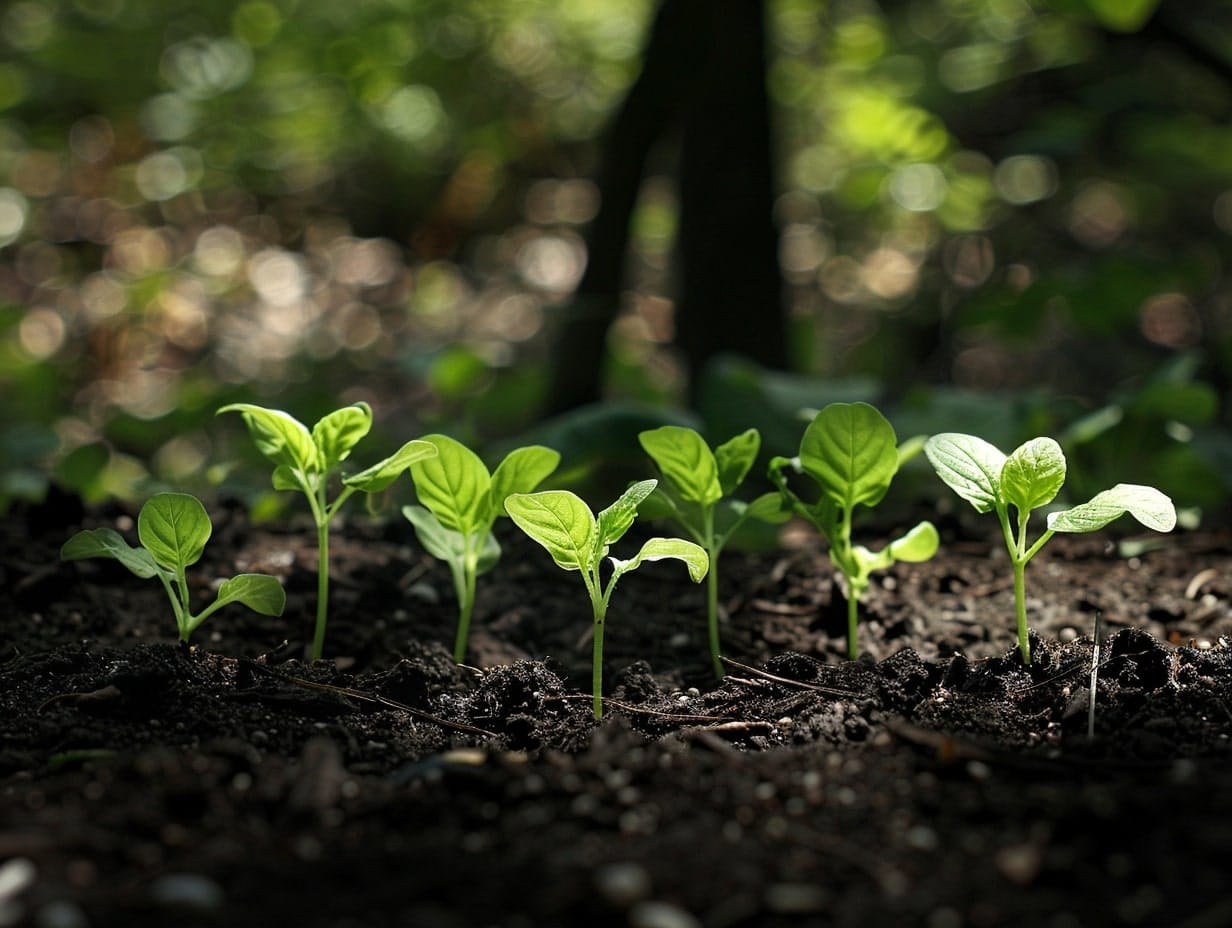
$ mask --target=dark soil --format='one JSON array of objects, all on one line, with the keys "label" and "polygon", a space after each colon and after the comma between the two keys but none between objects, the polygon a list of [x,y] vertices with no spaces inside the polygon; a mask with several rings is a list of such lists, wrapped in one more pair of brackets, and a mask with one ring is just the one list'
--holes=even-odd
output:
[{"label": "dark soil", "polygon": [[[201,586],[242,569],[275,573],[286,582],[287,613],[272,620],[230,606],[200,629],[191,649],[178,644],[162,589],[108,562],[58,563],[57,548],[79,526],[131,526],[131,512],[84,510],[59,497],[39,510],[13,512],[4,524],[0,584],[0,927],[217,925],[718,928],[737,926],[1218,926],[1232,924],[1232,896],[1226,893],[1232,808],[1232,610],[1231,539],[1226,533],[1177,533],[1130,557],[1106,537],[1055,538],[1027,571],[1036,660],[1025,667],[1016,653],[1009,565],[989,539],[947,524],[940,557],[878,576],[864,612],[861,661],[845,662],[843,600],[817,541],[797,532],[774,554],[733,553],[721,562],[726,652],[736,663],[721,683],[709,673],[700,594],[676,564],[655,564],[624,579],[614,598],[607,636],[607,716],[597,725],[590,714],[588,608],[579,577],[558,571],[543,551],[508,533],[502,563],[482,579],[468,666],[449,660],[455,610],[447,571],[412,545],[409,525],[345,522],[336,533],[327,662],[303,663],[315,602],[314,553],[304,524],[255,528],[237,507],[215,512],[215,535],[194,575]],[[1097,619],[1103,621],[1094,733],[1088,736],[1088,695]]]}]

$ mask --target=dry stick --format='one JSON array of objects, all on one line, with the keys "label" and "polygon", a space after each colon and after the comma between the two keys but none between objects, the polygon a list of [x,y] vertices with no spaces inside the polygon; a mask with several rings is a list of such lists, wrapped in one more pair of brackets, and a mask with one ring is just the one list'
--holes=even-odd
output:
[{"label": "dry stick", "polygon": [[847,697],[855,698],[861,694],[854,691],[805,682],[775,675],[763,670],[739,662],[724,656],[720,659],[725,663],[744,672],[749,673],[767,680],[803,689],[807,689],[842,698]]},{"label": "dry stick", "polygon": [[1103,628],[1102,612],[1097,611],[1095,617],[1094,641],[1090,677],[1089,705],[1088,710],[1088,738],[1093,738],[1095,730],[1096,701],[1100,651],[1100,641]]}]

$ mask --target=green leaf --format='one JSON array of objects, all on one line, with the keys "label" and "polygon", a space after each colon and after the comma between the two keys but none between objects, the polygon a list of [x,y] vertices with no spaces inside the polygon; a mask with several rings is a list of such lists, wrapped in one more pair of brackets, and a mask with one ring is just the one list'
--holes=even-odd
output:
[{"label": "green leaf", "polygon": [[465,551],[465,537],[462,533],[445,528],[433,513],[421,506],[407,505],[402,508],[402,514],[413,526],[416,536],[423,547],[434,558],[447,562],[461,561]]},{"label": "green leaf", "polygon": [[276,464],[298,469],[306,473],[319,473],[324,469],[313,438],[305,426],[286,412],[244,403],[236,403],[219,408],[218,413],[237,411],[241,414],[254,442],[261,453]]},{"label": "green leaf", "polygon": [[962,433],[941,433],[931,437],[925,444],[925,454],[939,476],[956,494],[970,503],[980,513],[994,511],[1000,499],[1000,475],[1007,457],[994,446],[980,438]]},{"label": "green leaf", "polygon": [[792,512],[790,507],[786,505],[781,494],[777,492],[768,492],[757,497],[747,504],[745,513],[747,517],[770,523],[779,523],[787,521],[791,516]]},{"label": "green leaf", "polygon": [[160,568],[148,551],[143,548],[132,548],[115,530],[107,528],[80,531],[66,541],[60,551],[60,560],[69,561],[97,557],[113,558],[117,560],[131,572],[140,578],[147,579],[158,575]]},{"label": "green leaf", "polygon": [[876,408],[866,403],[833,403],[822,409],[810,423],[802,439],[799,451],[800,467],[819,483],[825,496],[848,512],[858,504],[874,506],[883,498],[897,470],[898,457],[896,436],[892,427]]},{"label": "green leaf", "polygon": [[395,453],[366,469],[343,480],[344,485],[369,493],[381,492],[393,483],[403,471],[414,467],[418,462],[431,459],[437,454],[437,448],[425,440],[412,440],[407,442]]},{"label": "green leaf", "polygon": [[220,607],[237,601],[261,615],[280,616],[285,608],[286,599],[285,590],[275,577],[263,574],[244,573],[224,581],[219,588],[215,602]]},{"label": "green leaf", "polygon": [[999,490],[1002,503],[1015,506],[1019,513],[1028,513],[1049,503],[1054,499],[1064,483],[1066,475],[1066,459],[1060,446],[1053,438],[1041,437],[1030,440],[1011,452],[1004,462],[999,477]]},{"label": "green leaf", "polygon": [[490,505],[489,524],[498,517],[505,514],[504,505],[505,498],[513,493],[527,493],[534,490],[555,471],[560,461],[560,454],[556,451],[541,445],[531,445],[512,450],[492,472],[489,493]]},{"label": "green leaf", "polygon": [[273,489],[282,491],[289,490],[310,493],[311,489],[306,485],[300,471],[288,465],[278,465],[274,470],[272,477]]},{"label": "green leaf", "polygon": [[142,545],[161,566],[180,572],[200,559],[212,531],[212,525],[204,507],[198,499],[191,495],[179,493],[160,493],[150,498],[142,507],[138,516],[138,536]]},{"label": "green leaf", "polygon": [[716,447],[714,451],[721,491],[724,496],[730,495],[743,481],[754,464],[761,447],[761,438],[757,429],[749,429]]},{"label": "green leaf", "polygon": [[511,494],[505,501],[506,510],[515,523],[531,538],[545,548],[559,566],[567,570],[585,570],[591,567],[595,552],[597,527],[595,518],[586,504],[572,492],[550,490],[527,494]]},{"label": "green leaf", "polygon": [[657,488],[658,480],[648,479],[630,485],[622,495],[609,506],[598,514],[597,521],[598,540],[600,545],[609,545],[614,543],[624,535],[635,520],[638,514],[638,506]]},{"label": "green leaf", "polygon": [[1139,30],[1152,16],[1161,0],[1085,0],[1086,5],[1100,23],[1107,28],[1124,32],[1133,32]]},{"label": "green leaf", "polygon": [[939,548],[939,534],[931,522],[921,521],[900,538],[890,543],[888,547],[891,557],[895,560],[913,563],[926,561],[933,557]]},{"label": "green leaf", "polygon": [[639,443],[656,464],[665,479],[681,499],[703,505],[712,504],[722,497],[723,491],[720,485],[715,456],[703,438],[693,429],[666,424],[658,428],[641,432],[638,436]]},{"label": "green leaf", "polygon": [[692,581],[698,583],[704,578],[710,566],[708,556],[705,550],[695,543],[679,538],[656,537],[645,542],[639,552],[630,560],[611,559],[617,576],[635,569],[644,562],[668,559],[676,559],[685,563]]},{"label": "green leaf", "polygon": [[361,402],[331,412],[318,421],[313,427],[311,435],[320,457],[322,469],[328,471],[347,458],[354,446],[370,432],[373,415],[367,403]]},{"label": "green leaf", "polygon": [[1053,532],[1084,533],[1099,530],[1124,514],[1129,514],[1146,527],[1162,532],[1169,532],[1175,527],[1177,518],[1174,506],[1170,498],[1153,487],[1130,484],[1118,484],[1112,488],[1099,493],[1088,502],[1065,511],[1050,513],[1047,519],[1047,527]]},{"label": "green leaf", "polygon": [[493,520],[488,518],[488,495],[492,480],[485,465],[475,453],[458,441],[445,435],[433,434],[422,439],[436,448],[437,455],[418,461],[410,468],[419,502],[433,513],[445,528],[467,534],[488,530]]}]

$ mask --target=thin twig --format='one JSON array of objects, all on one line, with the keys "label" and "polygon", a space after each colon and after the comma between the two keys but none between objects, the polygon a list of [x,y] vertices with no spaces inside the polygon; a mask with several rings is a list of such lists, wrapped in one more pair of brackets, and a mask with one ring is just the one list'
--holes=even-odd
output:
[{"label": "thin twig", "polygon": [[752,674],[767,680],[804,689],[815,691],[842,698],[855,698],[859,696],[858,692],[801,681],[776,675],[760,669],[739,662],[727,657],[722,657],[721,660],[726,664],[746,673]]}]

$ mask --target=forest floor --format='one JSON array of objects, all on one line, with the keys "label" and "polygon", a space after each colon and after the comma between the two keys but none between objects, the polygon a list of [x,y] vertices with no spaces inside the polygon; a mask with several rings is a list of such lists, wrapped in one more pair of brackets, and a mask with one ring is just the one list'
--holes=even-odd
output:
[{"label": "forest floor", "polygon": [[[181,646],[160,584],[135,578],[113,562],[59,563],[58,546],[80,526],[129,528],[133,514],[56,497],[45,506],[11,512],[0,530],[0,927],[76,928],[219,925],[662,928],[761,926],[1220,926],[1232,923],[1227,856],[1232,818],[1232,608],[1231,536],[1224,532],[1175,532],[1130,553],[1105,535],[1054,539],[1027,570],[1035,660],[1024,667],[1014,643],[1011,575],[1003,549],[955,522],[944,524],[939,557],[876,575],[863,613],[860,661],[845,661],[843,598],[818,540],[797,531],[774,553],[730,553],[720,563],[727,677],[715,680],[706,651],[702,596],[678,563],[652,564],[621,581],[608,616],[606,717],[596,724],[590,709],[590,620],[583,586],[522,537],[503,534],[504,559],[481,583],[467,664],[450,660],[455,608],[448,572],[414,545],[408,525],[348,521],[335,532],[327,661],[302,661],[315,607],[315,551],[304,523],[254,527],[237,506],[215,511],[215,534],[193,575],[200,601],[211,581],[245,569],[278,574],[289,593],[285,615],[271,619],[228,606]],[[1093,736],[1087,730],[1096,619],[1102,622]]]}]

